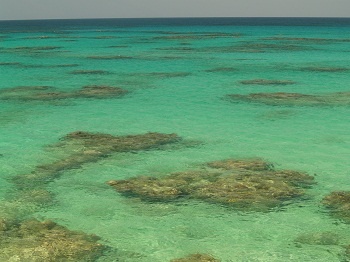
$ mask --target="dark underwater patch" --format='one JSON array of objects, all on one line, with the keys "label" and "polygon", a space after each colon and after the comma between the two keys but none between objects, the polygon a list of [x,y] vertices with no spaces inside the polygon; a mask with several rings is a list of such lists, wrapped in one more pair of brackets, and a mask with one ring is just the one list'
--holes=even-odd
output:
[{"label": "dark underwater patch", "polygon": [[313,177],[305,173],[289,170],[275,170],[272,164],[259,159],[227,159],[229,160],[217,161],[208,163],[208,166],[214,170],[193,170],[174,173],[159,178],[147,176],[141,176],[123,180],[113,180],[106,182],[111,186],[124,195],[130,197],[137,197],[142,200],[151,201],[170,201],[186,199],[196,199],[211,203],[229,206],[239,210],[248,211],[268,211],[274,208],[285,204],[291,200],[300,198],[305,194],[304,189],[309,187],[315,183]]},{"label": "dark underwater patch", "polygon": [[75,71],[71,71],[70,74],[77,75],[106,75],[111,74],[111,72],[103,70],[73,70]]},{"label": "dark underwater patch", "polygon": [[280,80],[262,79],[254,79],[250,80],[245,80],[239,81],[240,84],[247,85],[265,85],[267,86],[272,85],[270,86],[277,85],[289,85],[296,84],[296,82],[288,80]]},{"label": "dark underwater patch", "polygon": [[226,96],[226,99],[233,102],[241,101],[246,102],[260,103],[268,105],[283,106],[350,106],[350,92],[340,92],[324,94],[314,94],[316,95],[296,93],[276,92],[278,93],[253,93],[245,95],[237,94],[230,94]]}]

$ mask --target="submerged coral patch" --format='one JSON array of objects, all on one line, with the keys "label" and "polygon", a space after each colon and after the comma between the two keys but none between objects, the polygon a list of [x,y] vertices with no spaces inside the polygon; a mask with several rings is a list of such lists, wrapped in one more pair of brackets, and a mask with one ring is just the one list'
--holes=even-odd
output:
[{"label": "submerged coral patch", "polygon": [[187,39],[192,40],[213,39],[218,38],[238,38],[242,36],[242,34],[238,33],[196,33],[180,34],[174,33],[176,34],[172,34],[161,36],[157,36],[152,39],[172,40],[183,40]]},{"label": "submerged coral patch", "polygon": [[35,53],[36,52],[51,51],[55,51],[62,48],[61,46],[19,46],[17,47],[5,48],[5,51],[14,52],[27,52],[31,53],[31,52]]},{"label": "submerged coral patch", "polygon": [[260,79],[255,79],[251,80],[245,80],[238,82],[244,85],[288,85],[295,84],[295,82],[294,81],[286,80],[278,80]]},{"label": "submerged coral patch", "polygon": [[222,72],[236,72],[237,70],[237,68],[231,67],[218,67],[214,68],[205,70],[203,71],[211,73]]},{"label": "submerged coral patch", "polygon": [[73,70],[75,71],[71,71],[70,74],[77,75],[104,75],[111,74],[110,72],[103,70]]},{"label": "submerged coral patch", "polygon": [[22,63],[17,62],[0,62],[0,66],[18,66]]},{"label": "submerged coral patch", "polygon": [[256,159],[231,159],[216,161],[210,162],[207,164],[209,167],[216,168],[220,168],[228,170],[241,169],[249,170],[254,171],[263,171],[272,170],[273,168],[273,164],[265,161],[264,160],[259,158],[254,158]]},{"label": "submerged coral patch", "polygon": [[127,48],[130,46],[126,45],[113,45],[111,46],[106,47],[108,48]]},{"label": "submerged coral patch", "polygon": [[110,154],[120,152],[134,152],[144,150],[158,149],[163,145],[177,142],[181,139],[175,134],[149,133],[139,135],[115,136],[109,134],[93,133],[77,131],[66,135],[59,144],[52,146],[59,149],[60,151],[65,150],[68,156],[54,162],[37,166],[34,171],[28,174],[17,175],[12,178],[12,182],[20,189],[40,189],[48,183],[59,177],[64,171],[81,168],[84,164],[98,161],[109,156]]},{"label": "submerged coral patch", "polygon": [[196,48],[188,47],[164,47],[160,48],[156,48],[156,50],[174,51],[194,51],[195,49]]},{"label": "submerged coral patch", "polygon": [[115,96],[119,96],[128,93],[128,91],[118,87],[107,86],[101,85],[94,85],[90,86],[85,86],[81,89],[75,92],[73,96],[85,98],[106,98]]},{"label": "submerged coral patch", "polygon": [[114,39],[118,37],[116,36],[96,36],[92,37],[89,38],[93,39]]},{"label": "submerged coral patch", "polygon": [[261,39],[263,40],[282,41],[286,41],[305,42],[315,44],[321,44],[337,42],[350,42],[350,39],[346,39],[328,38],[317,38],[299,37],[283,37],[279,36],[277,37],[269,37]]},{"label": "submerged coral patch", "polygon": [[254,53],[275,52],[285,52],[300,51],[311,50],[316,49],[308,46],[285,43],[272,44],[268,43],[252,42],[249,41],[245,42],[241,42],[237,44],[233,45],[223,46],[216,46],[200,48],[197,50],[199,51],[219,53]]},{"label": "submerged coral patch", "polygon": [[208,163],[208,165],[216,170],[189,171],[175,173],[159,178],[144,176],[135,177],[125,180],[113,180],[106,182],[111,186],[124,195],[138,197],[141,199],[151,201],[171,201],[177,199],[189,198],[202,200],[207,202],[229,206],[243,210],[266,211],[284,204],[293,199],[299,198],[305,194],[304,189],[310,187],[314,182],[314,178],[305,173],[288,170],[274,170],[272,165],[259,159],[250,159],[244,160],[228,159],[230,160],[217,161]]},{"label": "submerged coral patch", "polygon": [[345,72],[350,70],[349,68],[343,67],[305,67],[301,69],[302,71],[319,72]]},{"label": "submerged coral patch", "polygon": [[56,65],[50,65],[46,67],[51,68],[63,68],[72,67],[76,67],[80,65],[78,64],[58,64]]},{"label": "submerged coral patch", "polygon": [[117,55],[113,55],[107,56],[108,55],[104,56],[90,56],[86,57],[89,59],[102,60],[120,60],[133,59],[133,57],[129,56]]},{"label": "submerged coral patch", "polygon": [[225,97],[231,102],[239,101],[259,103],[270,105],[291,106],[346,106],[350,105],[350,92],[340,92],[324,94],[318,94],[314,95],[308,94],[294,93],[279,92],[275,93],[253,93],[245,95],[237,94],[230,94]]},{"label": "submerged coral patch", "polygon": [[220,262],[220,260],[216,259],[210,255],[206,254],[202,254],[196,253],[197,254],[192,254],[187,256],[187,257],[175,259],[173,259],[169,262]]},{"label": "submerged coral patch", "polygon": [[165,78],[169,78],[186,77],[191,75],[191,73],[189,72],[151,72],[149,73],[136,73],[128,74],[129,76],[134,77],[145,77],[150,78],[150,77],[158,79]]},{"label": "submerged coral patch", "polygon": [[152,72],[154,73],[145,74],[152,77],[166,78],[179,77],[185,77],[191,75],[191,73],[187,72]]},{"label": "submerged coral patch", "polygon": [[311,233],[304,233],[298,236],[295,240],[295,242],[303,244],[314,245],[335,245],[339,244],[340,238],[338,235],[332,232],[315,232]]},{"label": "submerged coral patch", "polygon": [[46,86],[19,87],[4,89],[0,90],[0,99],[7,100],[30,101],[48,101],[66,99],[89,98],[109,98],[118,97],[127,93],[128,91],[118,87],[93,85],[91,86],[85,86],[78,90],[68,92],[60,91],[52,87]]},{"label": "submerged coral patch", "polygon": [[1,249],[0,256],[0,261],[46,261],[50,262],[59,261],[94,261],[103,254],[106,247],[98,243],[99,238],[96,236],[70,230],[51,221],[45,221],[41,222],[37,220],[15,221],[10,221],[0,218],[0,245]]},{"label": "submerged coral patch", "polygon": [[328,208],[329,208],[331,215],[336,218],[340,219],[347,223],[350,223],[350,191],[335,191],[323,198],[323,204]]}]

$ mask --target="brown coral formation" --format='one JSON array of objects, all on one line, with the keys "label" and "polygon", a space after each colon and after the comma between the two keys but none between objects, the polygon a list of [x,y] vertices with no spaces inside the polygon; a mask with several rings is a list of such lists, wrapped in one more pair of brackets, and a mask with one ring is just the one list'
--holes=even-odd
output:
[{"label": "brown coral formation", "polygon": [[209,52],[230,53],[254,53],[275,52],[293,52],[298,51],[313,50],[314,48],[309,46],[305,46],[296,44],[286,43],[266,43],[252,42],[246,41],[248,42],[242,42],[236,45],[224,46],[218,46],[199,48],[199,51]]},{"label": "brown coral formation", "polygon": [[152,72],[154,73],[145,74],[145,75],[153,77],[162,78],[166,78],[181,77],[185,77],[191,75],[191,73],[185,72]]},{"label": "brown coral formation", "polygon": [[245,95],[237,94],[230,94],[226,96],[230,101],[241,101],[250,102],[261,103],[269,105],[300,106],[345,106],[350,105],[350,92],[340,92],[324,94],[316,94],[314,95],[308,94],[292,93],[280,92],[275,93],[253,93]]},{"label": "brown coral formation", "polygon": [[328,38],[316,38],[298,37],[282,37],[278,36],[280,37],[269,37],[261,39],[263,40],[282,41],[290,41],[303,42],[307,42],[317,44],[319,43],[320,44],[336,42],[350,42],[350,39],[336,39]]},{"label": "brown coral formation", "polygon": [[128,91],[118,87],[107,86],[101,85],[92,85],[90,86],[83,86],[82,89],[72,93],[73,98],[74,97],[85,98],[106,98],[110,97],[119,96],[128,93]]},{"label": "brown coral formation", "polygon": [[17,66],[21,64],[18,62],[0,62],[0,66]]},{"label": "brown coral formation", "polygon": [[205,72],[213,73],[220,72],[236,72],[237,70],[237,68],[229,67],[216,67],[218,68],[214,68],[205,70]]},{"label": "brown coral formation", "polygon": [[286,80],[277,80],[259,79],[255,79],[251,80],[246,80],[240,81],[241,84],[248,85],[288,85],[295,84],[295,82],[294,81]]},{"label": "brown coral formation", "polygon": [[336,234],[332,232],[315,232],[311,233],[305,233],[298,236],[295,240],[295,242],[303,244],[316,245],[338,245],[340,241],[340,237]]},{"label": "brown coral formation", "polygon": [[70,152],[67,157],[51,163],[37,166],[35,170],[30,174],[18,175],[12,178],[18,189],[40,189],[46,184],[57,178],[65,171],[78,168],[87,163],[96,162],[104,158],[113,153],[122,152],[132,152],[136,151],[156,149],[163,145],[177,142],[181,139],[175,134],[148,133],[139,135],[117,136],[106,134],[77,131],[67,134],[62,140],[62,142],[55,146],[61,149],[64,148]]},{"label": "brown coral formation", "polygon": [[39,86],[19,87],[4,89],[0,90],[0,99],[7,100],[32,101],[45,101],[65,99],[88,98],[107,98],[118,97],[129,92],[119,87],[92,85],[90,86],[85,86],[78,90],[73,91],[69,92],[59,91],[53,87],[45,86]]},{"label": "brown coral formation", "polygon": [[[188,72],[151,72],[149,73],[135,73],[129,74],[130,76],[135,77],[150,77],[159,79],[162,78],[173,78],[182,77],[186,77],[192,74]],[[167,59],[172,59],[168,57]]]},{"label": "brown coral formation", "polygon": [[110,74],[110,72],[102,70],[76,70],[69,72],[74,75],[105,75]]},{"label": "brown coral formation", "polygon": [[273,164],[265,161],[259,158],[255,158],[257,159],[230,159],[218,161],[209,162],[207,166],[214,168],[221,168],[227,170],[242,169],[254,171],[263,171],[272,170],[273,168]]},{"label": "brown coral formation", "polygon": [[174,173],[164,177],[159,178],[143,176],[131,178],[126,180],[111,180],[106,183],[114,187],[117,191],[126,195],[139,197],[144,200],[159,201],[167,201],[184,198],[188,198],[199,199],[208,202],[231,206],[235,208],[244,210],[267,211],[272,208],[283,204],[287,201],[300,197],[304,194],[304,188],[311,186],[314,182],[313,177],[301,172],[286,170],[277,171],[273,169],[272,165],[259,159],[251,159],[241,160],[229,159],[231,160],[217,161],[208,163],[209,166],[218,170],[191,171]]},{"label": "brown coral formation", "polygon": [[304,67],[306,68],[302,68],[302,71],[321,72],[345,72],[350,70],[349,68],[341,67]]},{"label": "brown coral formation", "polygon": [[50,262],[57,261],[94,261],[103,254],[106,247],[98,243],[99,238],[96,236],[70,230],[51,221],[45,221],[41,222],[37,220],[15,221],[9,221],[5,219],[0,219],[0,245],[1,249],[0,256],[0,261],[46,261]]},{"label": "brown coral formation", "polygon": [[332,216],[338,219],[340,219],[347,223],[350,223],[350,191],[335,191],[323,198],[323,203],[328,209],[329,207]]},{"label": "brown coral formation", "polygon": [[220,262],[220,260],[216,259],[213,257],[207,254],[202,254],[196,253],[198,254],[192,254],[184,258],[173,259],[169,262]]},{"label": "brown coral formation", "polygon": [[112,56],[114,55],[110,56],[89,56],[86,58],[90,59],[101,60],[119,60],[132,59],[134,58],[130,56],[116,55]]},{"label": "brown coral formation", "polygon": [[15,51],[25,51],[32,52],[49,51],[56,50],[61,48],[63,47],[57,46],[36,46],[32,47],[26,46],[22,46],[18,47],[8,48],[8,50]]},{"label": "brown coral formation", "polygon": [[212,33],[208,32],[210,33],[196,33],[180,34],[174,33],[169,35],[161,36],[154,37],[153,39],[172,40],[186,40],[184,39],[193,40],[211,39],[220,38],[238,38],[242,36],[242,34],[238,33],[220,33],[214,32],[216,33]]}]

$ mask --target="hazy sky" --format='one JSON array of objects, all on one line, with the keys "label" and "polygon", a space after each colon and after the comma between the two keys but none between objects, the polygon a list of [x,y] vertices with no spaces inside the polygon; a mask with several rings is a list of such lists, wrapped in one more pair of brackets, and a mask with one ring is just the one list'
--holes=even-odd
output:
[{"label": "hazy sky", "polygon": [[260,16],[289,16],[334,17],[350,17],[350,0],[0,0],[0,20],[15,19],[33,19],[56,18],[114,18],[137,17],[214,17],[220,16],[231,17]]}]

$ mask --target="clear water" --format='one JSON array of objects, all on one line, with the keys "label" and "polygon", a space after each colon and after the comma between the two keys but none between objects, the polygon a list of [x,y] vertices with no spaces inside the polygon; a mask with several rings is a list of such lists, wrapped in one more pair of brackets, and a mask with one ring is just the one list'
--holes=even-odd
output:
[{"label": "clear water", "polygon": [[[85,165],[80,169],[67,171],[58,179],[48,185],[48,189],[55,194],[55,205],[29,214],[40,219],[50,219],[71,229],[99,235],[102,242],[121,251],[119,261],[167,261],[193,253],[208,253],[223,261],[344,261],[344,245],[350,245],[350,226],[332,218],[321,204],[322,197],[336,190],[350,190],[349,170],[350,142],[350,107],[303,107],[273,106],[246,102],[232,103],[221,98],[228,94],[245,94],[257,92],[292,92],[310,94],[349,91],[349,72],[315,72],[299,70],[306,67],[350,67],[350,41],[291,41],[263,40],[270,37],[350,39],[350,19],[181,19],[125,20],[28,21],[0,23],[0,62],[17,62],[21,65],[0,65],[0,89],[21,86],[53,86],[62,90],[74,90],[86,85],[111,85],[128,89],[131,93],[119,99],[79,99],[47,103],[37,103],[2,100],[0,110],[0,198],[6,201],[8,193],[16,190],[10,180],[12,176],[31,172],[38,165],[52,161],[58,156],[47,148],[66,134],[76,130],[107,133],[115,135],[138,134],[149,132],[176,133],[187,141],[199,141],[200,145],[132,153],[115,154],[102,161]],[[309,198],[286,206],[281,210],[266,213],[237,211],[223,207],[195,201],[185,201],[177,203],[147,203],[121,196],[104,182],[113,179],[123,179],[140,175],[160,176],[172,172],[200,168],[203,163],[215,160],[245,157],[261,157],[274,163],[277,168],[303,171],[315,176],[317,183],[308,193]],[[339,245],[318,245],[296,244],[295,240],[301,233],[334,232],[342,238]],[[280,48],[264,48],[264,52],[232,51],[220,47],[240,46],[247,44],[278,44]],[[295,80],[295,85],[241,85],[239,81],[252,79]],[[38,52],[14,51],[10,48],[22,46],[59,46],[59,49]],[[106,75],[74,75],[69,73],[74,70],[105,70],[111,73]],[[87,56],[129,56],[134,59],[92,60]],[[187,37],[206,34],[228,33],[237,35],[230,37],[217,36],[198,39]],[[189,73],[178,77],[151,75],[155,73]],[[205,70],[227,67],[237,70],[209,72]],[[105,261],[117,261],[115,256],[107,256]],[[177,35],[185,35],[180,39],[163,38]],[[76,67],[58,67],[67,64],[76,64]],[[60,38],[37,38],[41,36],[52,36]],[[284,45],[294,45],[292,50]]]}]

